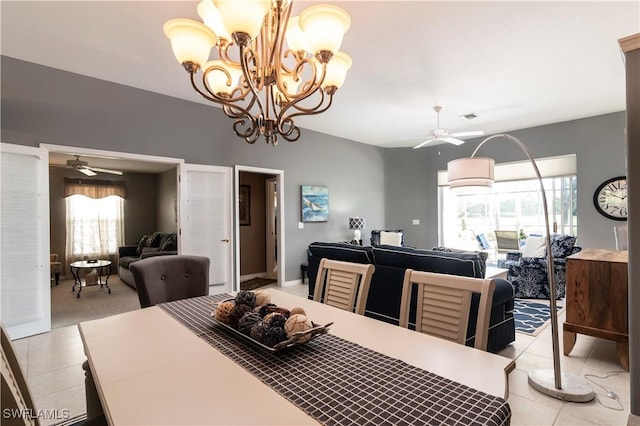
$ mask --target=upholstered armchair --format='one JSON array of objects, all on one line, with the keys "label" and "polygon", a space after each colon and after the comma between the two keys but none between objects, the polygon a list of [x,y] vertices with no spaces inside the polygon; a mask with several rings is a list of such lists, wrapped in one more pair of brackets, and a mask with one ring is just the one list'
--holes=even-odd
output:
[{"label": "upholstered armchair", "polygon": [[[548,279],[548,267],[545,250],[540,257],[527,257],[521,256],[516,262],[515,259],[516,254],[511,253],[512,259],[508,267],[507,280],[511,282],[514,287],[516,298],[524,298],[549,299],[550,293],[550,287]],[[566,258],[570,255],[581,251],[581,247],[575,245],[575,237],[567,235],[554,235],[552,238],[552,250],[554,266],[554,273],[556,285],[556,300],[565,297],[566,279]]]}]

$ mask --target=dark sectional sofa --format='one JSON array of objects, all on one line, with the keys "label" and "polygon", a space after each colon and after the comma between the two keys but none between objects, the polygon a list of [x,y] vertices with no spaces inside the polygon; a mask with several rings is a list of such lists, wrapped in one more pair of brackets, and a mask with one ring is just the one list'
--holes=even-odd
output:
[{"label": "dark sectional sofa", "polygon": [[[309,298],[313,298],[316,278],[320,261],[323,258],[359,263],[370,263],[375,265],[375,271],[372,278],[366,308],[365,315],[389,323],[398,324],[404,274],[407,269],[472,277],[483,278],[485,269],[484,259],[472,252],[458,253],[418,249],[406,247],[384,246],[372,247],[338,243],[315,242],[308,246],[308,256]],[[496,279],[496,288],[494,293],[490,321],[487,350],[491,352],[499,351],[515,340],[515,324],[513,315],[514,303],[514,291],[512,285],[506,280]],[[477,296],[473,298],[466,343],[469,347],[474,345],[475,329],[475,322],[478,300]],[[415,324],[415,300],[416,296],[415,291],[412,297],[412,308],[410,312],[410,323]]]},{"label": "dark sectional sofa", "polygon": [[131,287],[137,289],[134,277],[130,269],[130,265],[140,260],[148,257],[168,255],[177,255],[177,233],[171,233],[153,232],[155,233],[143,236],[137,245],[129,245],[119,247],[118,273],[120,279]]}]

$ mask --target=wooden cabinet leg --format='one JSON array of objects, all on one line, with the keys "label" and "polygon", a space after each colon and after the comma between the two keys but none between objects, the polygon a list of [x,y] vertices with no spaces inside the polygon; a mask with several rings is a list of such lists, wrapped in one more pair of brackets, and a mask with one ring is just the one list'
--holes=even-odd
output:
[{"label": "wooden cabinet leg", "polygon": [[629,371],[629,351],[628,342],[616,342],[617,348],[617,352],[619,360],[622,366],[625,371]]},{"label": "wooden cabinet leg", "polygon": [[572,350],[575,344],[576,340],[576,333],[574,332],[563,331],[563,338],[564,356],[568,356]]}]

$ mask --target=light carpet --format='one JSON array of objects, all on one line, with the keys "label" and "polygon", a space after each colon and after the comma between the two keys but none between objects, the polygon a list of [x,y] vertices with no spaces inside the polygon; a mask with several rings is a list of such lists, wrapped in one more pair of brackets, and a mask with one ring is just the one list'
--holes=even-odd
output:
[{"label": "light carpet", "polygon": [[[529,300],[515,299],[514,315],[516,331],[520,333],[532,336],[536,336],[542,331],[551,323],[550,318],[550,309],[549,304],[542,303],[538,301],[534,302]],[[557,301],[557,307],[558,315],[565,310],[564,302]]]},{"label": "light carpet", "polygon": [[77,286],[75,292],[72,292],[73,280],[61,280],[58,286],[52,285],[51,290],[51,311],[52,329],[76,324],[80,322],[101,318],[138,309],[140,306],[136,290],[121,281],[118,276],[110,276],[108,282],[111,289],[110,295],[106,287],[95,286],[83,287],[79,298],[77,298]]}]

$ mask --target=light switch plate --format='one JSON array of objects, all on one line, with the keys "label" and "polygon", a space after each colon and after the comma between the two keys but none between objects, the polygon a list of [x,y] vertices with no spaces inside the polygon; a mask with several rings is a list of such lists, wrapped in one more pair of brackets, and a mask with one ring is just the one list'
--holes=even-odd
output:
[{"label": "light switch plate", "polygon": [[299,222],[298,224],[298,228],[301,229],[305,228],[304,227],[304,223],[303,222]]},{"label": "light switch plate", "polygon": [[418,219],[413,219],[412,224],[414,225],[418,225],[420,224],[420,220]]}]

